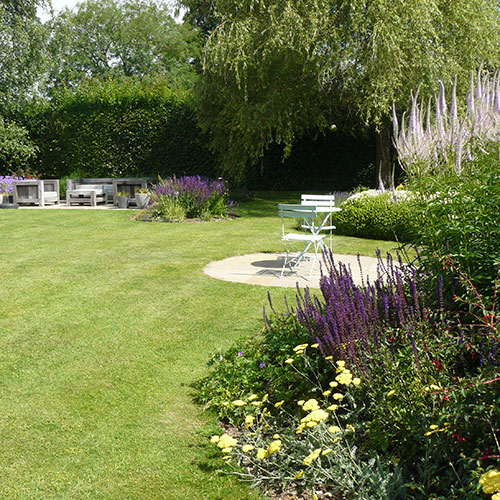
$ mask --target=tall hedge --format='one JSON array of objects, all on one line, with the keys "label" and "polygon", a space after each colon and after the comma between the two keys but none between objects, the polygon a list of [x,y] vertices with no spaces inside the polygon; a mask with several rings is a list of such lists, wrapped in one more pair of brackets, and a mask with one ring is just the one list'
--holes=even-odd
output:
[{"label": "tall hedge", "polygon": [[[38,149],[37,157],[30,161],[30,167],[45,177],[60,178],[74,174],[86,177],[200,175],[215,179],[222,174],[216,155],[209,150],[208,139],[197,125],[196,107],[190,92],[170,89],[166,79],[137,80],[130,77],[106,81],[90,79],[74,89],[60,91],[51,101],[37,101],[28,106],[20,120],[30,133],[30,137]],[[297,141],[288,157],[283,162],[283,148],[277,145],[271,146],[260,161],[248,165],[243,183],[251,189],[286,190],[349,190],[359,185],[372,186],[375,180],[375,152],[373,138],[359,139],[339,133],[329,133],[318,137],[308,135]],[[231,173],[227,171],[225,177],[231,183]]]},{"label": "tall hedge", "polygon": [[120,79],[107,81],[89,80],[75,91],[64,90],[50,102],[33,104],[27,111],[25,117],[26,125],[40,152],[32,166],[46,177],[61,177],[75,173],[91,177],[200,174],[212,177],[217,174],[213,157],[197,125],[192,98],[188,92],[170,90],[164,80],[141,81],[130,79]]}]

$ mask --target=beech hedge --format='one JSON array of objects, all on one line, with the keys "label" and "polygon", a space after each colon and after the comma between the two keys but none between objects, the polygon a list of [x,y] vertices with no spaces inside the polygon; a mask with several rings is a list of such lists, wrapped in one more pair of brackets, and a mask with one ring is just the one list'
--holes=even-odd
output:
[{"label": "beech hedge", "polygon": [[34,104],[26,110],[24,118],[31,137],[40,150],[32,167],[46,177],[64,177],[76,172],[87,177],[104,177],[154,175],[165,177],[172,175],[197,174],[212,177],[217,174],[213,155],[208,148],[207,142],[197,124],[193,101],[190,92],[179,90],[171,90],[163,79],[137,80],[124,78],[107,81],[90,80],[75,90],[62,90],[52,100]]}]

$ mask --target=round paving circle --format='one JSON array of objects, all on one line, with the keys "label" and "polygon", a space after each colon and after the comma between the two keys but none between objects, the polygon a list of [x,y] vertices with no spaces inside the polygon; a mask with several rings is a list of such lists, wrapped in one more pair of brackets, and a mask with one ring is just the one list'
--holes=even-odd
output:
[{"label": "round paving circle", "polygon": [[[218,261],[212,262],[205,266],[204,271],[207,275],[220,280],[271,287],[296,287],[298,283],[300,287],[319,288],[321,258],[316,263],[310,276],[312,260],[302,262],[293,270],[286,268],[281,278],[281,273],[284,260],[284,254],[268,253],[256,253],[240,256],[234,256]],[[371,283],[378,277],[379,263],[378,259],[372,257],[334,254],[334,263],[341,262],[350,267],[355,283],[360,284],[369,277]],[[361,262],[363,280],[359,266]]]}]

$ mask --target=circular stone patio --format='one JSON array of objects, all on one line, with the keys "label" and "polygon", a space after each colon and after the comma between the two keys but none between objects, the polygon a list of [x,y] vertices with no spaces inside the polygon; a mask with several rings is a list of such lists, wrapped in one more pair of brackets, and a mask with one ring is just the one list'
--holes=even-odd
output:
[{"label": "circular stone patio", "polygon": [[[240,256],[236,256],[213,262],[205,266],[204,272],[211,277],[222,280],[271,287],[296,287],[297,283],[302,287],[319,288],[320,268],[321,258],[316,263],[312,274],[309,278],[312,261],[301,262],[298,267],[291,271],[288,267],[280,278],[280,276],[284,260],[284,254],[268,253],[257,253]],[[333,254],[335,263],[341,262],[350,267],[354,280],[358,285],[362,282],[358,259],[358,256]],[[364,279],[369,278],[372,283],[378,276],[378,259],[361,255],[360,260]]]}]

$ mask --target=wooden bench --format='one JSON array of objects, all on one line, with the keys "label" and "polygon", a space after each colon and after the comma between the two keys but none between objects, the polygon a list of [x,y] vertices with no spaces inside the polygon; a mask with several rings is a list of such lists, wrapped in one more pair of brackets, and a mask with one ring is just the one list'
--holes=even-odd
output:
[{"label": "wooden bench", "polygon": [[91,206],[97,206],[97,203],[102,203],[107,204],[113,197],[113,183],[111,178],[94,178],[92,179],[67,179],[66,184],[66,201],[67,205],[75,204],[88,204]]},{"label": "wooden bench", "polygon": [[88,203],[92,206],[96,206],[96,204],[101,202],[106,203],[114,202],[114,197],[117,192],[125,192],[130,194],[130,203],[135,204],[135,190],[139,188],[146,188],[152,182],[153,178],[82,178],[78,179],[68,179],[67,182],[66,200],[68,205],[72,203]]},{"label": "wooden bench", "polygon": [[59,180],[53,179],[49,180],[25,180],[13,182],[13,198],[14,204],[34,204],[43,207],[47,204],[57,204],[60,202],[59,187]]}]

